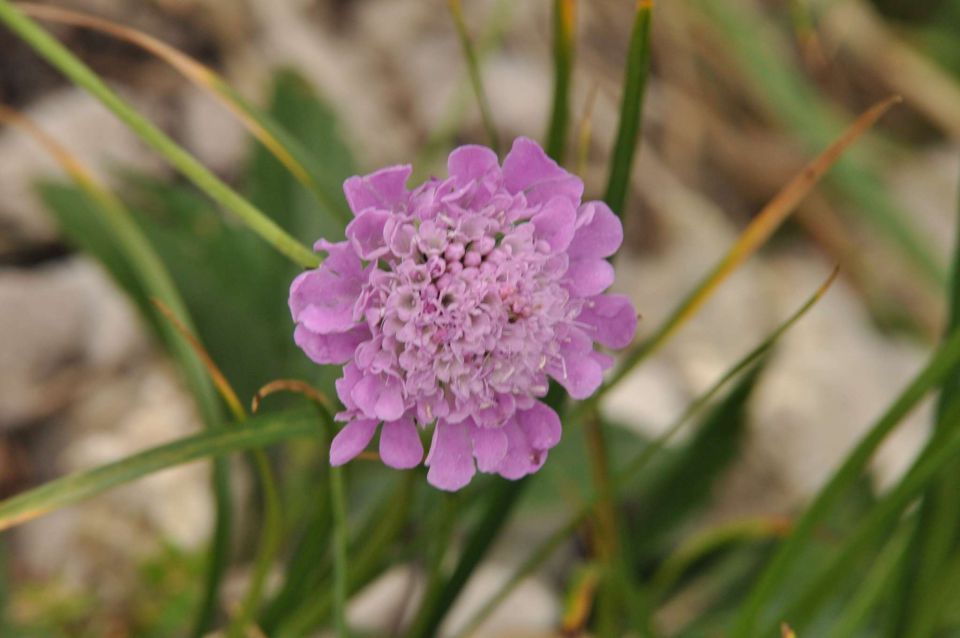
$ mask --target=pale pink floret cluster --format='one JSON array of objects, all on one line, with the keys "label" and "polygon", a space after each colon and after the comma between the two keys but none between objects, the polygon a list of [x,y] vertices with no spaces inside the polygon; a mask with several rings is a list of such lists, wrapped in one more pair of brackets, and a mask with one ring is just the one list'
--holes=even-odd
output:
[{"label": "pale pink floret cluster", "polygon": [[418,429],[436,423],[426,462],[430,484],[454,491],[468,484],[477,469],[515,480],[539,469],[562,435],[558,414],[539,400],[547,393],[549,378],[557,380],[575,398],[584,398],[595,392],[612,360],[594,349],[595,342],[616,349],[633,339],[637,314],[627,297],[603,294],[615,276],[608,259],[623,241],[620,220],[602,202],[581,203],[583,183],[550,160],[535,142],[520,137],[500,167],[496,154],[481,146],[463,146],[449,155],[447,179],[431,179],[411,191],[405,187],[412,168],[401,165],[345,181],[344,190],[355,217],[346,229],[347,240],[335,244],[321,239],[314,248],[328,253],[321,267],[298,275],[290,290],[290,307],[296,326],[295,341],[314,362],[346,365],[335,387],[346,409],[336,417],[347,424],[332,441],[329,458],[335,466],[351,460],[369,444],[381,423],[379,449],[384,464],[405,469],[420,464],[424,454]]}]

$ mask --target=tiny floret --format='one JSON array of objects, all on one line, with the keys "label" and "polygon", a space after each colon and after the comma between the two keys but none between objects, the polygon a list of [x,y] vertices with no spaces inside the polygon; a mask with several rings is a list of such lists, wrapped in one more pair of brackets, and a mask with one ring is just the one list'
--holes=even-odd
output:
[{"label": "tiny floret", "polygon": [[618,349],[630,343],[636,327],[636,312],[626,296],[602,293],[613,283],[614,273],[608,259],[619,247],[623,238],[620,220],[600,201],[581,203],[583,182],[554,163],[534,141],[519,137],[501,166],[490,148],[466,145],[450,153],[447,179],[431,179],[409,191],[410,166],[396,166],[346,180],[343,190],[354,215],[342,242],[317,241],[314,248],[328,255],[320,267],[300,274],[291,285],[289,304],[295,324],[295,342],[318,364],[345,364],[335,388],[345,408],[336,418],[346,424],[331,443],[330,462],[338,466],[363,452],[380,427],[379,450],[382,461],[393,468],[411,468],[424,460],[419,430],[434,426],[426,461],[429,482],[442,490],[457,490],[468,484],[477,470],[515,480],[538,470],[561,437],[560,417],[542,401],[552,377],[578,400],[595,392],[613,359],[595,350],[595,344]]}]

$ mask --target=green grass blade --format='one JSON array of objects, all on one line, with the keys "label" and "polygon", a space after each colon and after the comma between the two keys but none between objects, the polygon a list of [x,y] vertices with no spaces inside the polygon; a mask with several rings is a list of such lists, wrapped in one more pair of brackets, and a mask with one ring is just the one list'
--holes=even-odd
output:
[{"label": "green grass blade", "polygon": [[467,65],[470,78],[480,111],[483,123],[492,149],[499,155],[500,149],[499,135],[492,114],[484,87],[480,71],[479,61],[464,19],[462,7],[460,0],[448,0],[448,5],[460,42]]},{"label": "green grass blade", "polygon": [[[905,577],[900,586],[901,590],[894,603],[895,613],[890,628],[893,635],[907,635],[918,638],[925,638],[934,634],[940,599],[935,593],[943,568],[953,554],[957,554],[960,543],[960,501],[957,490],[960,480],[960,466],[945,468],[944,473],[925,495],[920,512],[920,521],[906,556]],[[947,424],[942,417],[955,404],[960,403],[960,365],[944,379],[936,410],[936,427],[932,436],[939,441],[956,435],[957,424]],[[960,201],[958,201],[958,213],[949,299],[949,314],[946,335],[957,333],[960,325]]]},{"label": "green grass blade", "polygon": [[191,155],[136,111],[113,91],[88,67],[37,24],[25,16],[7,0],[0,0],[0,20],[49,62],[56,67],[75,83],[89,92],[111,110],[145,142],[156,150],[206,194],[239,217],[247,226],[282,254],[301,266],[315,267],[320,259],[308,248],[289,235],[268,217],[218,178]]},{"label": "green grass blade", "polygon": [[554,96],[545,149],[548,155],[559,163],[563,163],[567,139],[570,114],[570,97],[571,83],[574,59],[576,9],[576,0],[554,0],[553,19]]},{"label": "green grass blade", "polygon": [[[855,572],[856,563],[871,546],[889,534],[897,519],[943,467],[955,462],[960,451],[960,435],[946,442],[931,441],[917,459],[902,480],[876,504],[845,541],[840,549],[827,565],[805,586],[802,592],[780,617],[785,619],[795,627],[808,620],[821,603],[834,591],[833,585]],[[948,423],[960,423],[960,403],[956,405],[946,417]],[[776,629],[777,620],[768,627],[767,633]]]},{"label": "green grass blade", "polygon": [[616,214],[622,216],[630,181],[630,177],[640,137],[645,90],[650,61],[650,29],[653,0],[639,0],[637,3],[625,70],[623,93],[618,131],[610,163],[610,172],[604,200]]},{"label": "green grass blade", "polygon": [[848,487],[856,480],[878,447],[887,436],[930,390],[938,386],[960,361],[960,332],[952,336],[931,358],[928,363],[860,441],[799,520],[792,534],[776,552],[742,606],[731,634],[732,638],[750,638],[756,635],[756,626],[761,613],[789,575],[789,571],[812,535],[816,525]]},{"label": "green grass blade", "polygon": [[315,412],[295,411],[255,417],[243,423],[226,428],[222,426],[132,455],[121,460],[57,479],[0,502],[0,530],[8,529],[51,512],[164,469],[206,457],[216,457],[240,450],[258,448],[293,438],[319,435],[320,429]]}]

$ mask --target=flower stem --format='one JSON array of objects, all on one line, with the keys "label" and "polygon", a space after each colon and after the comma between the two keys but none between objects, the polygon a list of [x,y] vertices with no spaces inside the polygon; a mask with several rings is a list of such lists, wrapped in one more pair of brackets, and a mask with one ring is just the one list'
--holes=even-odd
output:
[{"label": "flower stem", "polygon": [[333,521],[333,573],[334,577],[333,590],[334,597],[333,612],[336,635],[341,638],[349,636],[346,619],[346,606],[348,595],[347,546],[348,531],[343,479],[343,467],[332,467],[330,473],[331,500]]},{"label": "flower stem", "polygon": [[566,146],[568,127],[571,80],[574,56],[576,0],[554,0],[554,94],[551,118],[547,134],[546,153],[559,163],[563,162]]},{"label": "flower stem", "polygon": [[448,0],[448,4],[467,64],[469,75],[476,96],[484,127],[493,150],[499,155],[500,149],[499,137],[493,118],[480,73],[479,62],[473,44],[466,26],[460,0]]}]

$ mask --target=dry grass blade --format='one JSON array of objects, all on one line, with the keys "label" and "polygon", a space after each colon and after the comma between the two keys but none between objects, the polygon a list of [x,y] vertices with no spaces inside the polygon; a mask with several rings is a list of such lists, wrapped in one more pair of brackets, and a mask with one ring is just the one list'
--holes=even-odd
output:
[{"label": "dry grass blade", "polygon": [[891,96],[879,102],[860,115],[854,123],[822,153],[782,188],[778,194],[760,211],[721,260],[689,295],[681,303],[654,334],[629,352],[624,362],[607,383],[594,396],[594,401],[604,394],[697,313],[724,280],[761,247],[788,218],[798,205],[849,147],[893,106],[901,101],[900,96]]},{"label": "dry grass blade", "polygon": [[590,565],[576,581],[568,597],[566,602],[561,624],[563,635],[573,636],[582,634],[591,613],[600,581],[600,569],[595,565]]},{"label": "dry grass blade", "polygon": [[146,33],[102,18],[62,8],[26,2],[15,5],[24,13],[32,17],[51,22],[90,29],[113,37],[144,49],[169,64],[194,84],[208,92],[237,117],[244,127],[274,155],[299,181],[313,190],[319,188],[312,176],[272,133],[251,114],[251,110],[215,71],[173,47]]},{"label": "dry grass blade", "polygon": [[175,313],[160,300],[154,298],[150,300],[175,328],[190,346],[207,371],[216,388],[227,404],[232,414],[240,421],[246,420],[246,413],[236,393],[217,365],[213,361],[204,347]]},{"label": "dry grass blade", "polygon": [[291,392],[301,394],[329,411],[332,411],[332,406],[328,398],[321,392],[305,381],[294,379],[277,379],[266,384],[258,390],[251,402],[251,413],[257,413],[263,399],[272,394],[282,391]]}]

